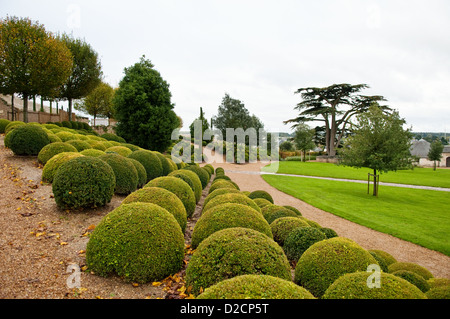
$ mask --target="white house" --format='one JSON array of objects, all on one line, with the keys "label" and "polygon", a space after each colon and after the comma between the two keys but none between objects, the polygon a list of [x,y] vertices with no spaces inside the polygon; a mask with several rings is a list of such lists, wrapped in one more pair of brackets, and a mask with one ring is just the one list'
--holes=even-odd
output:
[{"label": "white house", "polygon": [[[430,149],[431,143],[423,139],[419,140],[412,140],[412,144],[410,149],[411,155],[415,156],[419,158],[418,165],[421,166],[434,166],[434,162],[429,160],[428,159],[428,153]],[[445,145],[442,155],[441,161],[436,163],[438,167],[450,167],[450,145]]]}]

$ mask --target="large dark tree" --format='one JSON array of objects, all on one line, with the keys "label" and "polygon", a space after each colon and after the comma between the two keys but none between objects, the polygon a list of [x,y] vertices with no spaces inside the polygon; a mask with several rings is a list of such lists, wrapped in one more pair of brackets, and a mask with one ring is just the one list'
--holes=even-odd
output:
[{"label": "large dark tree", "polygon": [[125,74],[119,85],[114,97],[115,118],[118,122],[115,132],[129,142],[147,149],[161,152],[165,151],[171,143],[171,136],[172,132],[179,124],[178,118],[173,110],[174,106],[171,101],[171,93],[169,89],[169,84],[163,79],[158,71],[154,69],[154,65],[143,56],[138,63],[125,69]]},{"label": "large dark tree", "polygon": [[[336,84],[322,88],[313,87],[301,88],[294,93],[301,94],[302,101],[294,108],[300,111],[299,117],[285,121],[284,123],[297,123],[292,126],[308,121],[319,121],[324,122],[325,134],[325,143],[327,152],[329,156],[336,156],[336,150],[341,142],[341,140],[345,133],[352,117],[368,110],[369,106],[378,101],[385,101],[384,96],[367,96],[359,94],[360,91],[369,87],[365,84],[352,85],[348,84]],[[386,106],[378,105],[382,110],[391,110]]]}]

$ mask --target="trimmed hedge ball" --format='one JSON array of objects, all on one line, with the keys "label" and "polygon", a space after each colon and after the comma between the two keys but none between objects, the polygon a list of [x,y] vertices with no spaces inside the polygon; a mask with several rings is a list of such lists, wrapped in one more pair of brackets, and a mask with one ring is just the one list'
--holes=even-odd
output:
[{"label": "trimmed hedge ball", "polygon": [[428,299],[450,299],[450,287],[448,284],[447,286],[443,286],[437,287],[432,288],[426,292],[426,295]]},{"label": "trimmed hedge ball", "polygon": [[327,289],[336,279],[345,274],[360,271],[366,271],[368,266],[372,264],[377,264],[375,258],[368,252],[352,240],[342,237],[337,237],[329,239],[323,240],[314,244],[303,253],[295,268],[295,273],[294,282],[304,287],[316,297],[321,297]]},{"label": "trimmed hedge ball", "polygon": [[152,203],[160,206],[165,209],[175,217],[181,228],[183,233],[185,232],[187,221],[187,217],[186,210],[183,204],[179,198],[174,194],[172,192],[160,187],[147,187],[139,190],[135,191],[127,196],[122,202],[122,204],[128,204],[134,202],[139,202]]},{"label": "trimmed hedge ball", "polygon": [[296,228],[301,227],[310,227],[310,225],[305,221],[299,218],[290,216],[288,217],[281,217],[273,221],[270,225],[274,240],[282,247],[283,247],[285,241],[290,232]]},{"label": "trimmed hedge ball", "polygon": [[92,233],[86,248],[86,262],[88,269],[101,276],[105,277],[114,273],[121,277],[128,282],[146,283],[160,280],[179,271],[182,267],[184,256],[184,237],[180,227],[173,215],[163,208],[155,204],[136,202],[121,205],[106,215]]},{"label": "trimmed hedge ball", "polygon": [[25,125],[19,125],[14,128],[8,135],[9,140],[8,143],[8,147],[12,150],[15,155],[38,155],[42,148],[48,144],[50,144],[50,140],[47,134],[41,126],[27,124]]},{"label": "trimmed hedge ball", "polygon": [[6,125],[4,133],[7,134],[17,127],[22,125],[26,125],[26,123],[22,121],[11,121]]},{"label": "trimmed hedge ball", "polygon": [[157,156],[153,152],[146,150],[139,150],[131,153],[128,157],[134,159],[138,161],[143,165],[146,170],[147,176],[147,182],[153,179],[161,176],[163,171],[162,167],[161,162]]},{"label": "trimmed hedge ball", "polygon": [[379,257],[383,259],[387,266],[388,266],[398,261],[390,254],[384,251],[380,250],[369,250],[369,252],[373,252],[377,254]]},{"label": "trimmed hedge ball", "polygon": [[182,169],[180,170],[175,170],[171,172],[168,176],[171,176],[179,178],[186,182],[191,188],[193,191],[195,196],[196,202],[197,203],[198,203],[202,195],[202,187],[201,182],[197,174],[196,174],[192,171]]},{"label": "trimmed hedge ball", "polygon": [[143,186],[144,186],[147,181],[147,174],[145,168],[141,163],[136,160],[132,158],[126,158],[135,166],[138,176],[138,182],[137,187],[139,188]]},{"label": "trimmed hedge ball", "polygon": [[245,205],[233,203],[226,203],[214,207],[208,210],[199,218],[194,227],[192,235],[192,247],[195,248],[206,238],[215,232],[226,228],[239,227],[250,228],[261,232],[271,238],[273,237],[270,227],[266,220],[262,217],[261,213],[250,207]]},{"label": "trimmed hedge ball", "polygon": [[91,148],[82,151],[79,153],[85,156],[98,157],[106,154],[104,153],[106,152],[96,149]]},{"label": "trimmed hedge ball", "polygon": [[106,149],[105,152],[114,152],[122,156],[127,157],[133,152],[128,148],[124,146],[113,146],[111,147]]},{"label": "trimmed hedge ball", "polygon": [[223,180],[219,180],[219,181],[212,183],[212,184],[209,189],[208,194],[209,194],[215,190],[218,189],[223,188],[227,188],[239,190],[231,181]]},{"label": "trimmed hedge ball", "polygon": [[423,292],[427,292],[430,288],[430,286],[428,282],[421,276],[413,272],[405,270],[399,270],[392,273],[392,274],[396,276],[404,279],[414,285],[418,288]]},{"label": "trimmed hedge ball", "polygon": [[0,134],[6,133],[5,132],[5,130],[8,124],[12,122],[6,119],[0,119]]},{"label": "trimmed hedge ball", "polygon": [[288,216],[295,217],[299,217],[296,213],[289,209],[282,206],[272,204],[270,205],[264,206],[261,210],[262,213],[270,225],[275,219],[282,217],[290,217]]},{"label": "trimmed hedge ball", "polygon": [[75,140],[77,139],[75,135],[72,133],[65,131],[61,131],[54,134],[63,141],[61,142],[66,142],[70,140]]},{"label": "trimmed hedge ball", "polygon": [[203,204],[203,206],[206,206],[210,200],[211,200],[217,196],[230,193],[241,193],[240,191],[236,189],[226,188],[219,188],[208,194],[205,198]]},{"label": "trimmed hedge ball", "polygon": [[267,192],[263,190],[254,190],[256,191],[252,191],[248,197],[252,199],[259,198],[263,198],[269,201],[270,201],[273,205],[274,201],[271,195]]},{"label": "trimmed hedge ball", "polygon": [[284,242],[283,248],[289,261],[298,261],[302,255],[309,247],[318,242],[327,239],[326,235],[318,229],[313,227],[299,227],[292,230],[287,236]]},{"label": "trimmed hedge ball", "polygon": [[62,140],[54,134],[52,133],[47,133],[47,135],[51,143],[60,142],[62,142]]},{"label": "trimmed hedge ball", "polygon": [[138,146],[130,143],[122,143],[119,145],[126,147],[132,151],[132,152],[142,149]]},{"label": "trimmed hedge ball", "polygon": [[197,296],[203,288],[205,289],[223,280],[237,276],[247,274],[259,274],[275,276],[287,280],[291,280],[290,266],[286,257],[281,247],[270,238],[258,231],[252,229],[236,227],[224,229],[214,233],[204,240],[200,244],[192,256],[186,270],[186,286],[193,286],[192,293]]},{"label": "trimmed hedge ball", "polygon": [[372,272],[360,271],[359,272],[349,273],[340,277],[333,283],[330,286],[322,297],[324,299],[426,299],[426,295],[417,288],[417,287],[405,280],[388,273],[380,272],[380,280],[381,284],[379,288],[369,288],[367,282]]},{"label": "trimmed hedge ball", "polygon": [[184,168],[184,169],[192,171],[197,174],[200,180],[202,185],[202,189],[206,189],[205,188],[209,182],[210,178],[210,177],[208,173],[205,169],[200,167],[196,165],[189,165]]},{"label": "trimmed hedge ball", "polygon": [[224,280],[208,288],[196,298],[199,299],[316,299],[313,295],[305,289],[297,285],[290,281],[268,275],[243,275]]},{"label": "trimmed hedge ball", "polygon": [[159,152],[155,151],[152,152],[157,156],[161,163],[162,167],[162,176],[167,176],[171,171],[172,173],[173,169],[170,164],[166,157]]},{"label": "trimmed hedge ball", "polygon": [[69,140],[65,142],[73,146],[80,152],[84,150],[92,148],[92,146],[88,143],[86,141],[80,140],[76,139],[78,140]]},{"label": "trimmed hedge ball", "polygon": [[292,210],[293,212],[297,214],[297,216],[302,216],[301,212],[296,208],[292,206],[287,205],[283,205],[282,207]]},{"label": "trimmed hedge ball", "polygon": [[59,153],[66,152],[78,152],[78,150],[73,146],[67,143],[60,142],[56,142],[54,143],[48,144],[44,146],[38,154],[38,162],[39,162],[45,165],[47,162],[49,160],[55,155]]},{"label": "trimmed hedge ball", "polygon": [[397,262],[388,266],[388,269],[390,273],[392,273],[401,270],[405,270],[413,272],[421,276],[426,280],[433,278],[433,276],[431,272],[427,269],[426,268],[415,263],[407,262]]},{"label": "trimmed hedge ball", "polygon": [[214,175],[214,168],[211,164],[207,164],[202,167],[208,171],[210,176]]},{"label": "trimmed hedge ball", "polygon": [[335,230],[331,229],[331,228],[322,227],[318,229],[323,232],[326,236],[329,240],[329,238],[338,237],[338,235]]},{"label": "trimmed hedge ball", "polygon": [[115,179],[114,172],[110,165],[98,158],[82,156],[73,158],[62,164],[57,170],[53,181],[52,188],[55,200],[59,208],[66,209],[89,208],[103,206],[111,201],[115,187]]},{"label": "trimmed hedge ball", "polygon": [[262,213],[260,209],[251,199],[244,195],[239,193],[224,193],[226,194],[219,195],[212,199],[205,205],[203,207],[203,212],[205,212],[209,209],[218,205],[226,203],[234,203],[246,205],[254,209],[260,213]]},{"label": "trimmed hedge ball", "polygon": [[262,209],[264,206],[271,205],[272,203],[266,199],[260,198],[256,198],[252,200]]},{"label": "trimmed hedge ball", "polygon": [[105,133],[100,136],[101,137],[106,140],[111,141],[113,141],[121,143],[126,143],[125,139],[115,134],[111,133]]},{"label": "trimmed hedge ball", "polygon": [[118,154],[112,153],[105,153],[107,154],[97,157],[104,161],[111,166],[114,172],[116,182],[115,183],[115,193],[120,194],[129,194],[137,189],[138,179],[138,174],[136,169],[129,159],[122,156]]},{"label": "trimmed hedge ball", "polygon": [[80,157],[84,156],[83,155],[77,152],[61,152],[63,153],[59,153],[54,156],[49,160],[48,160],[43,169],[42,176],[42,181],[52,183],[55,175],[59,167],[64,163],[73,158]]},{"label": "trimmed hedge ball", "polygon": [[182,180],[176,177],[170,176],[164,176],[153,179],[144,186],[144,188],[149,187],[160,187],[168,190],[175,194],[183,203],[186,210],[187,216],[188,218],[191,217],[195,210],[196,206],[195,196],[194,193],[188,184]]},{"label": "trimmed hedge ball", "polygon": [[93,149],[101,150],[102,151],[106,151],[107,148],[102,141],[99,141],[93,140],[93,143],[89,143]]}]

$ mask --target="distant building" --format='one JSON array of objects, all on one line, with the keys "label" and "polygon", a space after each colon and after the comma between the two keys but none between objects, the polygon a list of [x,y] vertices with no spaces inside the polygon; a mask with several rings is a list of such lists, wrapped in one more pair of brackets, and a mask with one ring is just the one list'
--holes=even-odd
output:
[{"label": "distant building", "polygon": [[[422,138],[421,140],[413,140],[411,146],[410,151],[412,156],[416,156],[418,159],[418,166],[433,166],[435,162],[428,160],[428,155],[431,145],[432,144]],[[441,161],[437,162],[437,166],[442,167],[450,167],[450,145],[445,145],[444,148]]]}]

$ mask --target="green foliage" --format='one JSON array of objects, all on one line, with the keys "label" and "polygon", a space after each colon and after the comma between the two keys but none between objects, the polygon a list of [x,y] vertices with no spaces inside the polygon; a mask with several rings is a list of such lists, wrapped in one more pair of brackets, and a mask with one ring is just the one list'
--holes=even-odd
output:
[{"label": "green foliage", "polygon": [[380,273],[381,279],[380,277],[381,284],[380,288],[369,288],[367,284],[368,277],[372,273],[363,271],[345,274],[329,286],[322,298],[325,299],[426,299],[425,294],[420,291],[417,287],[405,280],[394,275],[382,272]]},{"label": "green foliage", "polygon": [[114,97],[115,118],[118,122],[116,129],[117,134],[125,139],[130,143],[134,144],[146,149],[162,152],[164,152],[171,143],[171,135],[173,130],[178,126],[179,122],[173,108],[169,86],[167,82],[163,80],[159,72],[154,69],[154,65],[148,60],[142,57],[139,62],[130,67],[125,68],[125,75],[121,81]]},{"label": "green foliage", "polygon": [[18,126],[23,125],[25,125],[26,124],[22,121],[12,121],[6,125],[4,133],[7,135],[8,133]]},{"label": "green foliage", "polygon": [[[338,237],[338,235],[335,230],[331,229],[332,228],[321,227],[320,230],[321,231],[326,235],[327,239],[335,237]],[[376,257],[377,261],[379,260]],[[373,255],[372,252],[371,254]]]},{"label": "green foliage", "polygon": [[111,117],[107,115],[114,113],[113,112],[113,105],[112,105],[114,93],[114,89],[107,83],[101,82],[79,103],[75,103],[74,107],[75,109],[86,113],[94,117],[94,126],[96,125],[95,123],[97,116],[104,116]]},{"label": "green foliage", "polygon": [[405,270],[399,270],[392,273],[392,274],[398,277],[402,278],[411,283],[421,290],[421,291],[425,293],[426,292],[430,289],[430,286],[426,280],[421,276],[413,272]]},{"label": "green foliage", "polygon": [[345,274],[360,271],[366,271],[369,264],[377,264],[376,260],[372,256],[372,255],[353,241],[347,238],[339,237],[323,240],[314,244],[303,253],[296,266],[295,273],[294,282],[304,287],[316,297],[321,297],[327,289],[336,279]]},{"label": "green foliage", "polygon": [[163,176],[167,176],[169,173],[173,171],[173,169],[169,162],[167,158],[159,152],[155,151],[153,153],[157,156],[161,163],[163,171],[162,174]]},{"label": "green foliage", "polygon": [[270,238],[258,231],[252,229],[236,227],[237,228],[229,228],[217,231],[201,242],[193,255],[186,269],[186,286],[193,286],[192,293],[198,295],[201,289],[205,289],[215,284],[220,281],[233,277],[246,274],[256,274],[269,275],[281,278],[287,280],[291,279],[290,269],[288,261],[282,249]]},{"label": "green foliage", "polygon": [[413,272],[421,276],[426,280],[427,280],[434,277],[433,276],[431,272],[427,269],[426,268],[415,263],[407,262],[398,262],[390,264],[388,268],[390,273],[393,273],[400,270],[405,270]]},{"label": "green foliage", "polygon": [[78,150],[73,146],[67,143],[60,142],[56,142],[54,143],[48,144],[42,148],[38,154],[38,161],[43,164],[45,165],[49,159],[50,159],[55,155],[62,152],[78,152]]},{"label": "green foliage", "polygon": [[171,176],[179,178],[186,182],[191,188],[193,191],[195,196],[196,202],[197,203],[198,203],[201,197],[202,193],[202,187],[201,182],[197,174],[196,175],[193,171],[182,169],[180,170],[176,170],[171,172],[168,176]]},{"label": "green foliage", "polygon": [[274,201],[271,195],[267,192],[263,190],[254,190],[256,191],[252,191],[248,197],[252,199],[261,198],[263,198],[267,200],[273,204],[274,202]]},{"label": "green foliage", "polygon": [[184,168],[184,169],[192,171],[197,174],[200,180],[202,185],[202,189],[204,189],[207,185],[209,183],[210,177],[207,171],[203,168],[196,165],[188,165],[188,166]]},{"label": "green foliage", "polygon": [[55,175],[59,167],[64,163],[73,158],[80,157],[84,156],[83,155],[77,152],[63,152],[55,155],[50,159],[48,160],[43,169],[42,176],[42,180],[46,182],[52,183]]},{"label": "green foliage", "polygon": [[239,188],[234,184],[230,181],[226,180],[215,180],[217,181],[213,182],[209,189],[208,194],[212,193],[214,190],[222,188],[234,189],[239,190]]},{"label": "green foliage", "polygon": [[301,212],[296,208],[292,206],[287,205],[283,205],[283,207],[289,209],[295,213],[299,216],[302,216]]},{"label": "green foliage", "polygon": [[242,193],[236,189],[232,188],[221,188],[214,190],[215,191],[209,193],[205,198],[203,203],[203,207],[205,207],[208,203],[209,201],[213,199],[217,196],[230,193],[240,193],[238,194]]},{"label": "green foliage", "polygon": [[430,149],[427,155],[427,157],[430,161],[434,161],[434,170],[436,170],[436,161],[440,161],[442,157],[442,151],[443,153],[444,145],[438,140],[435,141],[430,144]]},{"label": "green foliage", "polygon": [[446,285],[448,286],[444,286],[436,287],[432,288],[426,292],[426,295],[428,299],[450,299],[450,285]]},{"label": "green foliage", "polygon": [[188,217],[192,216],[195,210],[196,204],[195,196],[193,191],[189,185],[181,179],[176,177],[170,176],[163,176],[151,180],[143,187],[160,187],[168,190],[175,194],[183,203]]},{"label": "green foliage", "polygon": [[92,148],[88,149],[85,149],[79,153],[85,156],[98,157],[106,154],[104,153],[106,152],[97,149]]},{"label": "green foliage", "polygon": [[152,203],[160,206],[165,209],[174,216],[180,226],[183,233],[185,232],[187,221],[187,217],[186,210],[182,202],[175,194],[170,191],[160,187],[145,187],[134,192],[128,195],[122,202],[122,204],[128,204],[134,202],[139,202]]},{"label": "green foliage", "polygon": [[124,146],[113,146],[106,149],[105,152],[114,152],[124,157],[128,157],[132,152],[130,149]]},{"label": "green foliage", "polygon": [[65,143],[73,146],[80,152],[87,149],[91,149],[92,147],[90,144],[85,141],[81,140],[73,139],[69,140],[68,139]]},{"label": "green foliage", "polygon": [[306,159],[306,152],[307,152],[315,148],[314,140],[315,130],[311,128],[306,124],[304,123],[300,123],[296,125],[296,127],[294,141],[295,145],[297,149],[302,151],[303,153],[303,161],[307,160]]},{"label": "green foliage", "polygon": [[[87,208],[103,206],[109,202],[114,194],[115,182],[114,171],[106,162],[94,157],[81,156],[69,160],[62,164],[57,170],[53,180],[52,189],[57,206],[62,209],[68,209]],[[52,161],[50,160],[47,165]]]},{"label": "green foliage", "polygon": [[225,203],[233,203],[245,205],[250,207],[257,211],[257,212],[261,213],[261,209],[249,198],[243,194],[239,193],[237,193],[227,192],[227,193],[216,196],[213,199],[209,200],[207,204],[203,206],[203,212],[205,212],[214,207]]},{"label": "green foliage", "polygon": [[290,232],[297,228],[302,227],[311,227],[305,220],[295,217],[290,216],[288,217],[280,217],[273,221],[270,225],[274,240],[282,247],[283,247],[285,241]]},{"label": "green foliage", "polygon": [[311,246],[315,243],[328,238],[322,231],[317,228],[313,227],[301,227],[303,226],[292,229],[294,230],[290,231],[285,240],[283,246],[283,250],[285,251],[287,258],[291,261],[298,261],[302,254]]},{"label": "green foliage", "polygon": [[272,205],[267,205],[262,208],[261,211],[263,215],[268,222],[270,224],[278,218],[291,216],[292,217],[299,217],[296,213],[289,209],[282,206],[271,204]]},{"label": "green foliage", "polygon": [[147,174],[145,168],[141,163],[136,160],[132,158],[128,158],[129,161],[135,166],[138,176],[138,182],[137,187],[139,188],[145,185],[146,182],[147,184]]},{"label": "green foliage", "polygon": [[126,143],[125,139],[115,134],[111,133],[105,133],[99,136],[109,141],[115,141],[121,143]]},{"label": "green foliage", "polygon": [[267,275],[243,275],[224,280],[208,288],[196,298],[198,299],[315,299],[315,297],[305,289],[287,280]]},{"label": "green foliage", "polygon": [[254,198],[253,201],[261,208],[262,208],[267,205],[271,205],[272,204],[269,200],[262,198]]},{"label": "green foliage", "polygon": [[192,236],[192,247],[195,248],[206,238],[215,232],[225,228],[242,227],[257,230],[271,238],[273,237],[270,227],[266,220],[261,215],[258,211],[248,206],[235,203],[225,203],[213,207],[204,212],[195,224]]},{"label": "green foliage", "polygon": [[136,202],[122,205],[117,208],[104,217],[91,235],[86,250],[86,263],[89,270],[100,276],[107,276],[114,273],[121,277],[128,282],[143,283],[160,280],[179,271],[182,267],[184,255],[184,238],[179,225],[172,214],[156,204]]},{"label": "green foliage", "polygon": [[49,139],[47,134],[40,126],[27,124],[28,125],[19,125],[7,135],[9,136],[8,146],[13,152],[16,155],[38,155],[43,147],[50,143],[50,139]]},{"label": "green foliage", "polygon": [[129,159],[117,154],[111,153],[105,153],[107,154],[97,157],[105,162],[113,168],[115,179],[115,193],[120,194],[129,194],[137,189],[138,179],[138,174],[136,169]]},{"label": "green foliage", "polygon": [[66,142],[68,141],[77,139],[77,137],[72,133],[64,131],[59,132],[55,133],[56,136],[61,139],[62,142]]},{"label": "green foliage", "polygon": [[8,124],[12,122],[6,119],[0,119],[0,134],[6,133],[5,132],[5,130]]},{"label": "green foliage", "polygon": [[147,182],[157,177],[161,176],[163,171],[161,163],[157,156],[153,152],[146,150],[138,150],[131,153],[128,157],[136,160],[141,163],[144,167],[146,171],[147,175]]}]

